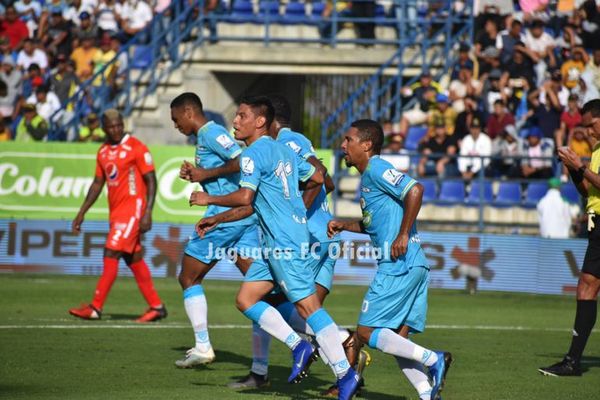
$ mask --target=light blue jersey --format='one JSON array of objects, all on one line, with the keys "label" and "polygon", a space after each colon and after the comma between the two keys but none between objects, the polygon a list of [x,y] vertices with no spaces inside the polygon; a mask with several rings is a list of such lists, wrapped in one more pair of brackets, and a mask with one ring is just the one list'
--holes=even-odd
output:
[{"label": "light blue jersey", "polygon": [[[198,137],[195,158],[196,167],[207,169],[217,168],[234,159],[242,153],[242,149],[233,139],[227,130],[223,127],[210,120],[198,130],[197,137]],[[203,181],[201,185],[204,191],[213,196],[225,195],[234,192],[239,189],[239,175],[238,173]],[[256,224],[256,217],[252,215],[241,220],[221,224],[220,226],[243,225]],[[205,214],[206,218],[225,211],[230,207],[225,207],[213,205],[209,205]]]},{"label": "light blue jersey", "polygon": [[390,275],[398,275],[405,274],[411,267],[420,266],[428,268],[426,257],[421,247],[415,223],[410,229],[408,246],[406,254],[395,260],[391,260],[391,246],[399,233],[404,213],[403,201],[406,194],[417,182],[408,176],[395,169],[393,165],[377,156],[373,156],[369,161],[368,165],[362,176],[360,189],[361,193],[360,203],[363,214],[363,224],[372,241],[373,246],[380,248],[382,252],[382,258],[378,260],[378,271]]},{"label": "light blue jersey", "polygon": [[244,188],[248,188],[256,192],[253,206],[263,233],[265,244],[272,249],[289,249],[300,254],[302,243],[309,243],[309,234],[306,222],[306,210],[298,186],[299,181],[306,181],[315,173],[315,168],[307,162],[299,158],[286,146],[267,136],[262,136],[243,151],[240,161],[241,175],[239,185]]},{"label": "light blue jersey", "polygon": [[[327,224],[332,218],[329,208],[326,191],[324,185],[312,204],[307,211],[308,222],[307,223],[309,231],[311,235],[311,242],[327,243],[333,241],[338,241],[338,239],[330,239],[327,234]],[[278,132],[277,141],[285,144],[293,150],[302,159],[307,160],[311,157],[316,157],[315,151],[310,141],[303,135],[288,128],[283,128]]]}]

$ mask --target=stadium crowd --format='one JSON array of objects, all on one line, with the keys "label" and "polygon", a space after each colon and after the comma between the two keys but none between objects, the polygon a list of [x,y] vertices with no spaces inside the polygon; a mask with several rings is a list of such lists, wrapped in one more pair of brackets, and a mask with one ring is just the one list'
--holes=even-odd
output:
[{"label": "stadium crowd", "polygon": [[[417,82],[401,91],[406,101],[414,100],[415,106],[402,114],[399,124],[386,121],[387,146],[385,152],[391,155],[417,149],[423,156],[414,167],[419,176],[460,177],[469,180],[483,168],[487,177],[546,179],[555,174],[552,158],[559,147],[568,146],[582,157],[590,157],[595,142],[580,129],[581,118],[580,109],[584,103],[600,97],[600,2],[594,0],[549,2],[545,0],[521,1],[481,2],[476,24],[474,45],[461,44],[458,62],[447,76],[437,83],[428,71],[424,71]],[[406,157],[397,160],[399,168],[409,169],[410,163]],[[403,143],[413,143],[412,148],[405,149]],[[494,158],[469,158],[460,156],[498,157]],[[561,175],[566,182],[566,171]]]},{"label": "stadium crowd", "polygon": [[[152,19],[154,14],[167,8],[170,1],[158,0],[155,4],[144,0],[75,0],[67,1],[11,0],[0,2],[0,113],[2,117],[0,140],[8,140],[12,137],[17,141],[43,140],[47,134],[51,118],[57,120],[72,111],[73,106],[67,102],[82,82],[90,78],[114,58],[122,45],[143,29]],[[105,83],[96,77],[89,95],[92,99],[96,91],[114,89],[120,84],[119,80],[127,66],[126,59],[120,59],[116,66],[105,70]],[[99,126],[97,116],[90,110],[77,136],[68,139],[84,141],[104,141],[105,134]]]}]

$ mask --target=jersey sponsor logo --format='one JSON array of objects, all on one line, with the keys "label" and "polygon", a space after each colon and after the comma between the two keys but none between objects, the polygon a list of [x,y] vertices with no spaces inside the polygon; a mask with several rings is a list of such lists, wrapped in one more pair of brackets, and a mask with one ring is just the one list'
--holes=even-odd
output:
[{"label": "jersey sponsor logo", "polygon": [[302,148],[295,143],[296,142],[290,141],[286,143],[288,147],[290,147],[295,153],[300,154]]},{"label": "jersey sponsor logo", "polygon": [[247,157],[242,157],[241,164],[241,168],[244,175],[249,175],[253,174],[254,170],[254,162],[251,158]]},{"label": "jersey sponsor logo", "polygon": [[106,170],[105,168],[107,178],[112,181],[116,180],[118,177],[118,169],[115,163],[108,163],[106,166]]},{"label": "jersey sponsor logo", "polygon": [[224,149],[228,150],[232,147],[233,147],[235,143],[233,142],[229,136],[225,134],[220,134],[216,139],[216,140]]},{"label": "jersey sponsor logo", "polygon": [[392,185],[397,186],[402,180],[404,176],[405,175],[401,172],[394,169],[387,169],[383,174],[382,176],[386,181]]},{"label": "jersey sponsor logo", "polygon": [[153,164],[153,160],[151,155],[150,152],[145,152],[144,155],[144,160],[147,165],[150,166]]},{"label": "jersey sponsor logo", "polygon": [[362,218],[363,224],[366,228],[369,227],[372,221],[372,215],[371,213],[367,211],[363,211],[363,220]]}]

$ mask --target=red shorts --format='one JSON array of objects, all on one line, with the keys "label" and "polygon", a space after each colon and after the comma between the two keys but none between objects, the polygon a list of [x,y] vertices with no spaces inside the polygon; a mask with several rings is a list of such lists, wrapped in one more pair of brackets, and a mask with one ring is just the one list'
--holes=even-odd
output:
[{"label": "red shorts", "polygon": [[111,218],[110,223],[110,230],[106,242],[105,247],[109,249],[126,253],[131,254],[141,251],[139,219],[132,215],[127,216],[122,216]]}]

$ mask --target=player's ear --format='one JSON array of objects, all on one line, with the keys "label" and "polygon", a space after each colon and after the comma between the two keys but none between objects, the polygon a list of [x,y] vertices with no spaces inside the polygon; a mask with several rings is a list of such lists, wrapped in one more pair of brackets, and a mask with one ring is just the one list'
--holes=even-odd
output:
[{"label": "player's ear", "polygon": [[259,128],[265,126],[266,122],[266,118],[263,116],[258,116],[255,121],[256,127],[257,128]]},{"label": "player's ear", "polygon": [[372,150],[373,146],[373,142],[370,140],[365,140],[360,142],[362,150],[365,152],[368,152]]}]

